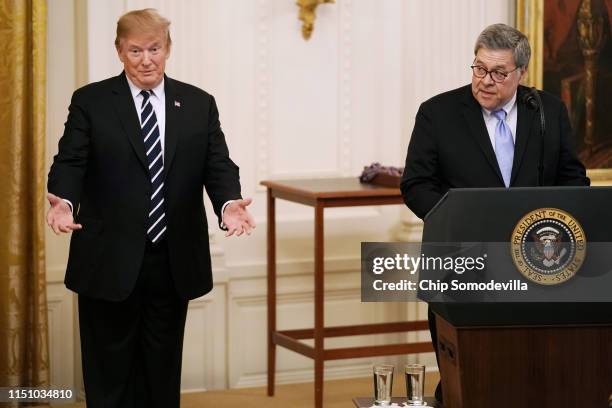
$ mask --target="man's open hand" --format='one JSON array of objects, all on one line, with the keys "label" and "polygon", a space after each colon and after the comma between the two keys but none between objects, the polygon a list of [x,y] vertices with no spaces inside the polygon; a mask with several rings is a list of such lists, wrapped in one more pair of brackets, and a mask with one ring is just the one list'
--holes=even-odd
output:
[{"label": "man's open hand", "polygon": [[235,234],[239,236],[245,233],[250,236],[251,230],[255,228],[255,223],[253,217],[246,208],[246,207],[252,203],[252,199],[250,198],[244,199],[236,200],[227,205],[223,214],[223,222],[228,229],[225,235],[226,237]]},{"label": "man's open hand", "polygon": [[47,224],[51,227],[55,234],[59,235],[61,233],[69,233],[75,230],[81,229],[83,225],[74,223],[73,215],[69,205],[61,198],[48,192],[47,197],[51,206],[47,214]]}]

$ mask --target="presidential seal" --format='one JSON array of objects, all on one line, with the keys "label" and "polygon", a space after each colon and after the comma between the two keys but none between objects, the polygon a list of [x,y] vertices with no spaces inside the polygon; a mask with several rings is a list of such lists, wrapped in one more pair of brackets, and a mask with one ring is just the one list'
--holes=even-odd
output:
[{"label": "presidential seal", "polygon": [[530,212],[520,219],[513,231],[511,241],[511,254],[515,265],[519,272],[528,279],[536,283],[544,285],[553,285],[562,283],[573,277],[578,271],[582,265],[586,254],[586,239],[583,228],[572,215],[562,210],[553,208],[542,208]]}]

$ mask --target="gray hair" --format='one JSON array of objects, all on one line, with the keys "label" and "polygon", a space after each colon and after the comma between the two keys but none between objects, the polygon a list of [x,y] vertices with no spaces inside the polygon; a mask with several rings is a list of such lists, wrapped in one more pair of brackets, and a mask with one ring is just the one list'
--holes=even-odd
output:
[{"label": "gray hair", "polygon": [[496,50],[508,49],[512,51],[515,64],[518,67],[527,67],[531,56],[531,49],[527,37],[520,31],[508,25],[499,23],[488,26],[481,32],[476,41],[474,52],[475,56],[481,48]]}]

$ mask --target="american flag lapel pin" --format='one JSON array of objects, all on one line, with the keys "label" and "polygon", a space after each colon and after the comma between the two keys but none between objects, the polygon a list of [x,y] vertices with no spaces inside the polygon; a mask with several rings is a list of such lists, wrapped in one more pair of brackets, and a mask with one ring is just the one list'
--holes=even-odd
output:
[{"label": "american flag lapel pin", "polygon": [[181,106],[180,102],[178,101],[174,101],[174,106],[180,108]]}]

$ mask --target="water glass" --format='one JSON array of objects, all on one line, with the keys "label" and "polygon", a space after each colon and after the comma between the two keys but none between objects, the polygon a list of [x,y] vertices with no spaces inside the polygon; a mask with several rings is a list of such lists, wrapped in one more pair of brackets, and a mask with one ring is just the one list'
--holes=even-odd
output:
[{"label": "water glass", "polygon": [[425,365],[419,364],[409,364],[405,366],[405,377],[407,393],[407,406],[425,406],[427,402],[424,402],[424,389],[425,369]]},{"label": "water glass", "polygon": [[375,405],[381,405],[383,406],[391,404],[394,365],[375,365],[373,368],[374,383]]}]

